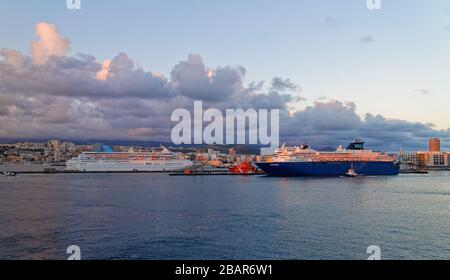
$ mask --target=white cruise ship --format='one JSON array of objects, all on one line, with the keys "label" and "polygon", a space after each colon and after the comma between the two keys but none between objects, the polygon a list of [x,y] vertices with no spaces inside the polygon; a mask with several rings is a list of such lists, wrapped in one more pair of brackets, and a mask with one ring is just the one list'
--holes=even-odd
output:
[{"label": "white cruise ship", "polygon": [[162,151],[140,152],[84,152],[77,157],[69,160],[66,165],[66,170],[72,171],[89,172],[162,172],[181,171],[189,168],[193,165],[192,161],[185,159],[181,154],[173,153],[162,146]]}]

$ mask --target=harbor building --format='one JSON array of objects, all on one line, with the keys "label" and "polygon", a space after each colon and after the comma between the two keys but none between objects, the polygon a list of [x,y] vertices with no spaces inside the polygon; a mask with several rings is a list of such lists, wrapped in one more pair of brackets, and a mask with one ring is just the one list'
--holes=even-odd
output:
[{"label": "harbor building", "polygon": [[408,153],[400,152],[399,157],[398,155],[398,160],[400,164],[400,170],[403,172],[411,172],[420,169],[425,169],[425,166],[421,165],[419,165],[419,157],[418,152],[414,152]]},{"label": "harbor building", "polygon": [[422,169],[437,170],[450,170],[450,152],[445,152],[441,151],[441,142],[439,138],[431,138],[428,143],[429,147],[428,151],[420,151],[416,152],[408,153],[401,152],[399,156],[399,161],[401,165],[402,170]]},{"label": "harbor building", "polygon": [[429,169],[445,169],[449,167],[449,158],[447,154],[443,152],[418,152],[418,162],[420,167],[426,167]]}]

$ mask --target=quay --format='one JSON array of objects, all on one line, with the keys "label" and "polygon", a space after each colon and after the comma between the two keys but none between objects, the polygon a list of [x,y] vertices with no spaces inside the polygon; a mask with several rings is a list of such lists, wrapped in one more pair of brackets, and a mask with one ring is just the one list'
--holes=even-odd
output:
[{"label": "quay", "polygon": [[114,171],[82,171],[62,170],[43,170],[41,171],[14,171],[15,173],[20,174],[103,174],[122,173],[171,173],[167,171]]},{"label": "quay", "polygon": [[233,173],[229,171],[195,171],[185,172],[163,171],[137,171],[139,170],[133,171],[87,171],[65,170],[60,170],[49,168],[49,169],[29,171],[13,171],[14,173],[19,174],[124,174],[158,173],[162,173],[167,174],[171,176],[227,176],[235,176],[237,175],[242,176],[261,175],[266,174],[261,172],[253,173]]}]

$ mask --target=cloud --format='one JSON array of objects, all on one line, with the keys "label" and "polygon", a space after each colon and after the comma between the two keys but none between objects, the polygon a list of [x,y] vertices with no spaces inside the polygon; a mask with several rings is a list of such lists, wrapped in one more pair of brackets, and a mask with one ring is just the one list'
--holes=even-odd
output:
[{"label": "cloud", "polygon": [[70,40],[66,38],[61,37],[58,32],[55,26],[52,24],[41,22],[36,25],[36,34],[40,39],[32,42],[30,49],[32,59],[34,63],[42,64],[48,61],[51,56],[61,56],[66,55],[70,48]]},{"label": "cloud", "polygon": [[371,36],[363,36],[365,37],[361,37],[359,40],[360,43],[363,44],[369,44],[374,42],[374,38]]},{"label": "cloud", "polygon": [[245,73],[245,69],[241,68],[234,68],[229,66],[212,69],[206,68],[200,55],[191,53],[186,61],[180,61],[174,68],[171,73],[171,84],[176,94],[183,95],[190,98],[207,100],[208,101],[222,101],[227,99],[241,90],[243,86],[242,84]]},{"label": "cloud", "polygon": [[445,25],[443,28],[443,31],[448,32],[450,32],[450,24],[447,24],[449,25]]},{"label": "cloud", "polygon": [[5,65],[13,67],[14,69],[18,69],[22,68],[24,63],[24,59],[21,53],[15,50],[9,49],[2,49],[0,50],[0,54],[3,58],[4,56],[4,63]]},{"label": "cloud", "polygon": [[296,85],[297,84],[292,83],[290,79],[283,79],[279,77],[274,77],[272,80],[272,85],[271,89],[277,91],[283,91],[287,90],[296,91],[300,91],[300,86]]},{"label": "cloud", "polygon": [[45,63],[35,64],[30,57],[25,57],[21,62],[16,54],[3,50],[1,53],[5,60],[0,64],[1,72],[1,87],[4,92],[33,95],[41,94],[70,97],[74,98],[83,97],[94,99],[109,98],[126,98],[130,97],[151,98],[168,96],[168,82],[166,78],[145,71],[141,68],[136,67],[134,62],[127,55],[122,53],[118,55],[109,63],[99,63],[93,56],[81,54],[71,57],[63,56],[59,57],[55,56],[50,57]]},{"label": "cloud", "polygon": [[342,21],[337,18],[330,16],[326,16],[324,20],[325,24],[326,25],[330,27],[334,27],[338,26],[342,24]]},{"label": "cloud", "polygon": [[206,106],[214,106],[222,109],[239,107],[274,108],[284,108],[291,98],[289,94],[282,91],[295,87],[291,81],[281,79],[276,91],[265,92],[262,82],[248,86],[244,84],[246,70],[242,67],[225,66],[214,68],[207,67],[199,54],[190,54],[186,60],[181,60],[173,69],[169,78],[143,69],[125,53],[121,53],[109,60],[99,61],[92,55],[83,54],[69,55],[70,41],[61,37],[53,24],[41,23],[36,27],[40,40],[32,42],[29,55],[10,49],[0,49],[0,137],[39,137],[141,139],[149,137],[167,140],[171,129],[170,114],[175,108],[192,108],[193,100],[202,99]]},{"label": "cloud", "polygon": [[111,62],[110,60],[107,60],[102,63],[102,68],[98,73],[97,71],[96,77],[98,80],[102,80],[103,81],[107,79],[109,75],[110,70]]},{"label": "cloud", "polygon": [[421,88],[422,89],[415,89],[414,92],[418,94],[425,95],[430,95],[433,93],[430,90]]},{"label": "cloud", "polygon": [[289,79],[274,77],[266,87],[264,81],[246,83],[246,69],[240,66],[208,67],[199,54],[191,54],[176,64],[167,78],[160,73],[145,70],[126,54],[121,53],[105,61],[98,61],[94,56],[86,54],[69,55],[70,41],[61,37],[53,25],[44,23],[37,25],[40,40],[32,43],[29,55],[5,48],[0,50],[0,137],[46,138],[51,137],[81,139],[128,139],[170,141],[171,122],[170,117],[172,111],[178,108],[192,109],[194,100],[202,100],[205,108],[212,107],[222,110],[230,108],[280,109],[280,128],[282,140],[290,144],[309,143],[316,147],[344,145],[353,138],[360,137],[365,138],[370,146],[381,150],[418,149],[426,145],[427,138],[432,136],[441,137],[444,145],[450,141],[450,131],[435,130],[431,124],[414,123],[402,120],[390,119],[380,115],[367,114],[363,116],[357,115],[355,103],[319,98],[317,102],[298,111],[290,112],[292,104],[302,99],[300,86]]},{"label": "cloud", "polygon": [[128,130],[128,135],[132,138],[150,138],[153,136],[153,132],[151,128],[145,127],[142,127],[138,128],[133,128]]},{"label": "cloud", "polygon": [[283,123],[280,134],[286,137],[282,140],[292,144],[301,144],[305,142],[310,144],[316,147],[335,146],[339,144],[345,145],[350,140],[356,138],[363,138],[367,143],[370,148],[389,151],[410,150],[417,150],[426,149],[427,142],[430,137],[440,137],[447,148],[450,141],[450,130],[435,130],[431,124],[415,123],[397,119],[390,119],[380,115],[367,114],[363,116],[359,116],[356,112],[356,106],[352,103],[345,103],[338,101],[330,101],[326,102],[317,102],[313,105],[293,114],[293,116]]}]

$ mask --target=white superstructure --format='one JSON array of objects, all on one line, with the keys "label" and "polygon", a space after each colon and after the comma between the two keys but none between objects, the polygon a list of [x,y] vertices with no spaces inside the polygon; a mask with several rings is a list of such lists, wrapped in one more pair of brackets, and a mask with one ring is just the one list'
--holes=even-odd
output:
[{"label": "white superstructure", "polygon": [[189,168],[193,165],[192,161],[187,160],[180,154],[172,153],[163,147],[162,151],[140,152],[84,152],[75,158],[68,160],[66,170],[86,172],[159,172],[180,171]]}]

